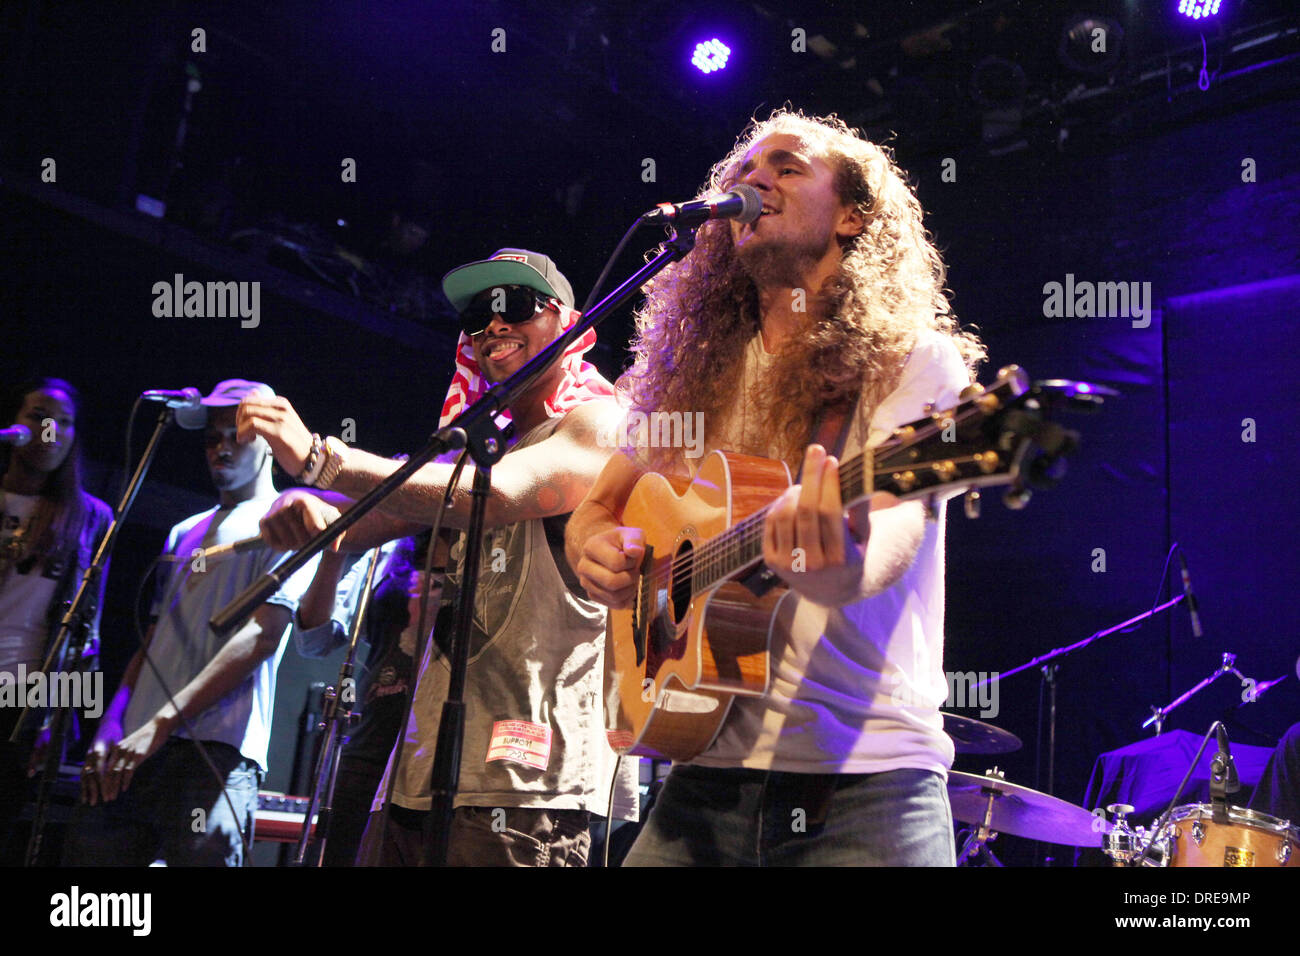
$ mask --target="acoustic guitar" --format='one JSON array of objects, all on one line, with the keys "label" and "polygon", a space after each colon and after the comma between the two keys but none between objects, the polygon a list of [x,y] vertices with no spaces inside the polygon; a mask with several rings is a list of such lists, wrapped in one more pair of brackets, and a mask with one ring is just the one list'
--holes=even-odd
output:
[{"label": "acoustic guitar", "polygon": [[[735,696],[761,696],[768,690],[770,636],[778,610],[791,591],[762,562],[763,525],[769,507],[792,482],[784,462],[716,450],[707,455],[688,487],[651,471],[638,480],[623,510],[622,525],[643,529],[645,545],[633,607],[609,612],[606,650],[607,738],[616,752],[687,761],[706,749],[716,736]],[[1010,507],[1022,507],[1029,497],[1028,484],[1051,483],[1078,436],[1047,420],[1045,396],[1070,391],[1076,403],[1109,390],[1079,383],[1041,383],[1030,390],[1024,370],[1009,365],[987,390],[975,384],[962,392],[960,404],[900,427],[881,443],[839,465],[840,494],[845,508],[883,490],[905,500],[967,490],[967,513],[977,510],[979,487],[1011,486],[1004,499]]]}]

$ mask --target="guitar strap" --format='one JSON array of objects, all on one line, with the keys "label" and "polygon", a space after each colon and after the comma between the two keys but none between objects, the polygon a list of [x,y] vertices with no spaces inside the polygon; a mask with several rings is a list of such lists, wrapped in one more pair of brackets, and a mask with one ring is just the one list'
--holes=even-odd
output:
[{"label": "guitar strap", "polygon": [[[813,431],[811,443],[821,444],[831,456],[841,457],[857,407],[861,390],[855,390],[846,401],[829,408],[824,407],[818,411]],[[796,483],[801,480],[802,466],[801,460]]]},{"label": "guitar strap", "polygon": [[[857,408],[860,390],[855,390],[846,401],[833,407],[819,410],[814,426],[811,443],[821,444],[830,454],[840,458]],[[738,582],[760,597],[779,582],[778,576],[763,564]],[[795,482],[800,483],[802,474],[802,460]]]}]

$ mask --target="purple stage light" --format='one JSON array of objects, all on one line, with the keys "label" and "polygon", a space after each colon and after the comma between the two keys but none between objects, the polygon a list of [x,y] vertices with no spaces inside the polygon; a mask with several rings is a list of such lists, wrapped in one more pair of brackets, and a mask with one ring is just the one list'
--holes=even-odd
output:
[{"label": "purple stage light", "polygon": [[723,69],[726,65],[731,50],[718,39],[714,38],[697,44],[692,57],[692,64],[706,74]]},{"label": "purple stage light", "polygon": [[1179,0],[1178,9],[1179,13],[1194,20],[1199,20],[1208,18],[1218,14],[1222,0]]}]

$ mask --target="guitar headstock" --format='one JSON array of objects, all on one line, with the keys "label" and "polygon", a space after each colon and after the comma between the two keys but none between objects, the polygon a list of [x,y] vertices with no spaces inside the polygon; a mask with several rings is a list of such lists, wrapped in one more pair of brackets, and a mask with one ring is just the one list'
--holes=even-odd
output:
[{"label": "guitar headstock", "polygon": [[976,516],[979,487],[1008,486],[1004,499],[1009,507],[1022,508],[1030,496],[1029,486],[1053,485],[1064,472],[1064,458],[1078,446],[1078,435],[1047,419],[1047,412],[1070,387],[1096,405],[1102,395],[1116,393],[1104,387],[1056,380],[1031,387],[1026,373],[1015,365],[1001,369],[995,382],[986,388],[975,384],[962,391],[960,404],[951,409],[930,410],[927,416],[896,429],[886,440],[873,449],[874,491],[887,491],[903,499],[968,488],[967,515]]}]

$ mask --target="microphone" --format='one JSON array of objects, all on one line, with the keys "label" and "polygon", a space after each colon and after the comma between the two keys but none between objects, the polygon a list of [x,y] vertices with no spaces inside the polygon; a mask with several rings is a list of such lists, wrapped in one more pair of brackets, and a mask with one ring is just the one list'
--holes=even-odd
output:
[{"label": "microphone", "polygon": [[201,405],[202,394],[197,388],[189,387],[181,390],[147,390],[141,394],[141,399],[162,403],[169,408],[176,410],[175,420],[177,425],[185,430],[196,430],[204,428],[207,422],[206,408]]},{"label": "microphone", "polygon": [[1240,783],[1234,761],[1231,755],[1226,729],[1221,721],[1217,721],[1215,727],[1218,751],[1211,762],[1209,788],[1212,807],[1212,817],[1216,823],[1229,823],[1226,807],[1226,795],[1240,791]]},{"label": "microphone", "polygon": [[192,386],[181,390],[147,390],[142,393],[141,397],[145,400],[163,403],[168,407],[173,409],[198,407],[202,396],[200,391]]},{"label": "microphone", "polygon": [[1244,706],[1245,703],[1257,702],[1266,692],[1278,684],[1288,679],[1289,675],[1284,674],[1280,677],[1269,681],[1258,682],[1254,687],[1252,696],[1240,706]]},{"label": "microphone", "polygon": [[679,204],[663,203],[641,217],[644,222],[670,224],[681,226],[693,226],[712,219],[735,219],[743,223],[754,222],[762,213],[762,201],[756,189],[746,184],[740,184],[723,194]]},{"label": "microphone", "polygon": [[15,424],[7,428],[0,429],[0,444],[7,444],[19,447],[26,445],[30,442],[32,435],[30,430],[26,425]]},{"label": "microphone", "polygon": [[1178,554],[1181,572],[1182,587],[1189,609],[1191,622],[1194,636],[1198,638],[1203,637],[1197,602],[1191,586],[1190,578],[1186,562],[1180,548]]}]

